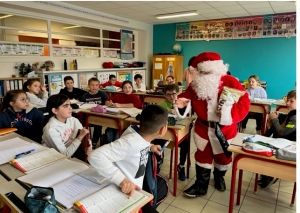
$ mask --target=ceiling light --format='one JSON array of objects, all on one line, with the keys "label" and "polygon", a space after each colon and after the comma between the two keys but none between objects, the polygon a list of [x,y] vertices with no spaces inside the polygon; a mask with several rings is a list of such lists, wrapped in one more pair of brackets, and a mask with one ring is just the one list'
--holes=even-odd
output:
[{"label": "ceiling light", "polygon": [[68,29],[81,27],[82,26],[75,25],[73,26],[64,27],[61,29]]},{"label": "ceiling light", "polygon": [[12,16],[14,15],[3,15],[5,16],[1,16],[0,19],[7,18]]},{"label": "ceiling light", "polygon": [[168,14],[164,14],[156,16],[157,19],[165,19],[170,18],[183,17],[188,16],[199,15],[198,11],[184,11],[186,12],[181,12]]}]

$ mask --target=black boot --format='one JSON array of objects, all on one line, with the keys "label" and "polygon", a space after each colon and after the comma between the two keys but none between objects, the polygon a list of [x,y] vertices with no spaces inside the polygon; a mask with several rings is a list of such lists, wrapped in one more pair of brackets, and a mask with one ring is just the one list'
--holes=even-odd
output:
[{"label": "black boot", "polygon": [[226,186],[224,178],[223,178],[227,170],[223,171],[221,171],[215,167],[213,173],[214,174],[215,188],[220,191],[224,191],[226,190]]},{"label": "black boot", "polygon": [[184,191],[183,192],[186,196],[193,197],[201,196],[206,194],[207,192],[208,187],[210,178],[211,169],[207,169],[196,165],[196,176],[197,180],[195,182],[191,187]]}]

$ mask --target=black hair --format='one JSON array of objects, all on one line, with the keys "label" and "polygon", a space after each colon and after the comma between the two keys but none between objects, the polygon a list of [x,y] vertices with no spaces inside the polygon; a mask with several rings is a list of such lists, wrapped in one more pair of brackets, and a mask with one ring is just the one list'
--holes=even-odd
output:
[{"label": "black hair", "polygon": [[128,80],[127,80],[123,82],[122,83],[122,89],[123,91],[123,87],[127,84],[130,84],[133,89],[133,87],[132,82]]},{"label": "black hair", "polygon": [[197,56],[194,56],[190,58],[188,64],[189,67],[192,65],[193,61],[196,57]]},{"label": "black hair", "polygon": [[30,86],[35,82],[40,82],[39,79],[35,78],[31,78],[27,80],[23,85],[23,91],[28,92],[29,91],[28,86]]},{"label": "black hair", "polygon": [[24,94],[25,94],[27,98],[26,92],[25,92],[22,90],[11,90],[7,92],[2,101],[2,106],[1,104],[0,112],[4,112],[6,110],[11,107],[10,102],[15,102],[19,95],[23,93]]},{"label": "black hair", "polygon": [[67,80],[72,80],[74,84],[74,81],[72,77],[71,76],[67,76],[65,77],[64,78],[64,82],[65,84]]},{"label": "black hair", "polygon": [[53,116],[54,115],[52,111],[53,108],[58,109],[62,104],[68,100],[69,100],[69,97],[63,94],[56,94],[51,96],[50,96],[47,101],[46,108],[50,116]]},{"label": "black hair", "polygon": [[289,91],[287,95],[287,99],[293,98],[296,99],[296,90],[292,90],[290,91]]},{"label": "black hair", "polygon": [[227,71],[227,75],[231,75],[231,72],[229,71]]},{"label": "black hair", "polygon": [[142,75],[138,74],[137,73],[134,77],[134,81],[135,80],[139,78],[142,79]]},{"label": "black hair", "polygon": [[158,131],[162,127],[167,125],[168,117],[168,111],[162,107],[158,105],[148,105],[148,106],[144,108],[141,114],[140,119],[140,130],[142,133],[150,135]]},{"label": "black hair", "polygon": [[96,82],[100,83],[99,79],[95,77],[93,77],[88,80],[88,84],[89,86],[91,82],[94,81],[98,81]]},{"label": "black hair", "polygon": [[116,78],[116,76],[112,74],[113,75],[109,75],[109,80],[113,79],[111,78]]},{"label": "black hair", "polygon": [[177,93],[177,86],[174,84],[170,84],[172,85],[166,85],[164,88],[164,93],[165,95],[167,91],[176,91]]}]

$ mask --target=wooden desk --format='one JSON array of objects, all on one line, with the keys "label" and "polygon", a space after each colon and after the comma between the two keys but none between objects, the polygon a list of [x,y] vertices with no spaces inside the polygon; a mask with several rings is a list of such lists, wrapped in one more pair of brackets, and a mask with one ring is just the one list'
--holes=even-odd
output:
[{"label": "wooden desk", "polygon": [[156,104],[161,102],[165,100],[165,97],[162,95],[145,94],[144,94],[141,94],[139,95],[141,100],[144,106],[144,103],[154,103]]},{"label": "wooden desk", "polygon": [[108,127],[115,129],[118,129],[120,137],[122,134],[122,130],[128,127],[129,126],[129,122],[124,119],[128,117],[128,115],[124,114],[119,114],[115,115],[102,113],[91,112],[90,110],[81,109],[80,112],[80,113],[84,113],[86,116],[85,121],[83,125],[84,126],[88,129],[88,125],[91,124]]},{"label": "wooden desk", "polygon": [[271,105],[271,103],[267,102],[251,102],[251,103],[250,107],[249,112],[262,113],[263,115],[263,119],[261,131],[261,135],[264,135],[265,131],[266,133],[267,127],[267,117],[268,111]]},{"label": "wooden desk", "polygon": [[232,169],[231,186],[230,193],[229,208],[228,212],[231,213],[233,212],[234,198],[236,175],[237,169],[239,169],[239,175],[237,196],[237,200],[236,205],[240,205],[240,199],[242,183],[243,171],[244,170],[260,174],[262,174],[282,179],[294,182],[296,182],[296,162],[278,159],[275,157],[266,157],[248,153],[243,151],[241,147],[243,138],[250,135],[248,134],[239,133],[232,142],[230,146],[228,147],[228,151],[234,152],[234,157]]},{"label": "wooden desk", "polygon": [[4,178],[0,173],[0,185],[8,182],[6,178]]},{"label": "wooden desk", "polygon": [[[176,196],[177,186],[177,171],[176,167],[178,164],[178,146],[183,140],[187,138],[188,139],[188,143],[187,170],[187,178],[189,178],[189,174],[190,156],[190,135],[191,127],[190,129],[191,124],[195,118],[192,118],[188,117],[187,119],[186,117],[186,121],[185,125],[182,125],[168,126],[168,129],[166,133],[162,139],[169,140],[171,140],[171,143],[166,147],[171,149],[170,166],[169,179],[173,178],[172,177],[172,166],[173,152],[173,148],[175,148],[175,152],[174,167],[175,167],[174,172],[174,178],[173,182],[174,182],[173,192],[173,196]],[[133,124],[139,124],[139,121],[134,118],[129,117],[131,118],[127,118],[124,120],[128,121]]]},{"label": "wooden desk", "polygon": [[276,111],[282,112],[288,114],[290,110],[287,108],[286,103],[284,100],[278,100],[272,104],[276,105]]}]

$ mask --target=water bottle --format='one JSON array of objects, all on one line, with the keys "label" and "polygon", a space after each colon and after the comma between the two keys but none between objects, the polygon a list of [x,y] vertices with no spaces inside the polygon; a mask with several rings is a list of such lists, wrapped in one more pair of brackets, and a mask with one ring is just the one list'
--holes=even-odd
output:
[{"label": "water bottle", "polygon": [[19,77],[19,66],[17,62],[14,67],[15,75],[15,77]]}]

